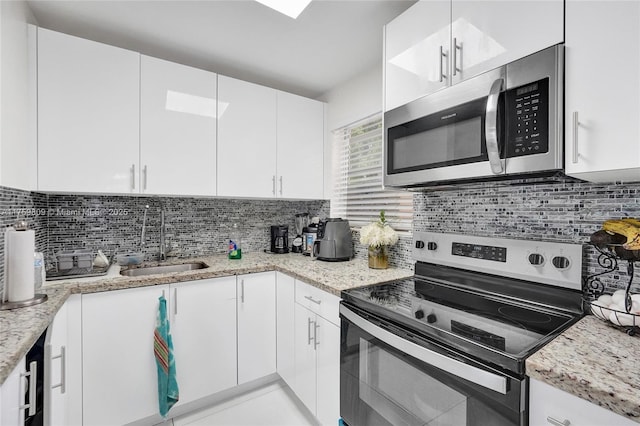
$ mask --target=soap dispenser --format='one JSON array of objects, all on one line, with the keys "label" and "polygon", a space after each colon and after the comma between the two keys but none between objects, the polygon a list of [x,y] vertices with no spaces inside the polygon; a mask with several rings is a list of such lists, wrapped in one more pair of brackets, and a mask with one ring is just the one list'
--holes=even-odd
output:
[{"label": "soap dispenser", "polygon": [[241,259],[242,255],[240,233],[238,227],[236,223],[234,223],[231,233],[229,241],[228,252],[228,259]]}]

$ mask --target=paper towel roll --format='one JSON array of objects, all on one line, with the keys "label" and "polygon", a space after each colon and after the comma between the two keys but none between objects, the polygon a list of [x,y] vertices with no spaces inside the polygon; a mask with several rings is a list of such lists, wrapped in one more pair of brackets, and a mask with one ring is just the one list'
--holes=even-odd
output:
[{"label": "paper towel roll", "polygon": [[13,228],[7,228],[5,235],[5,299],[9,302],[18,302],[34,298],[34,262],[35,240],[35,232],[31,230],[17,231]]}]

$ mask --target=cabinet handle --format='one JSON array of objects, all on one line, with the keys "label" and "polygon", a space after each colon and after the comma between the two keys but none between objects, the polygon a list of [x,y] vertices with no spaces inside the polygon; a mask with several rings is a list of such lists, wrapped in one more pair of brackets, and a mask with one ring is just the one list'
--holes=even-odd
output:
[{"label": "cabinet handle", "polygon": [[577,164],[578,162],[578,132],[579,124],[578,115],[578,111],[574,111],[573,114],[573,145],[572,160],[573,164]]},{"label": "cabinet handle", "polygon": [[462,56],[462,44],[458,45],[457,42],[457,38],[453,39],[452,63],[453,73],[452,71],[453,76],[456,76],[456,73],[462,71],[462,69],[457,67],[457,53],[456,53],[459,49],[460,53],[460,59]]},{"label": "cabinet handle", "polygon": [[316,320],[314,327],[314,350],[316,350],[320,343],[317,338],[317,331],[320,326],[319,325]]},{"label": "cabinet handle", "polygon": [[272,177],[272,193],[275,197],[276,193],[276,177],[274,174]]},{"label": "cabinet handle", "polygon": [[[24,373],[20,374],[21,378],[29,377],[28,384],[28,404],[24,404],[19,406],[20,409],[28,409],[28,416],[32,416],[35,415],[37,402],[36,399],[36,393],[37,371],[37,361],[32,361],[29,365],[29,371]],[[20,393],[21,397],[24,393],[21,389]]]},{"label": "cabinet handle", "polygon": [[280,191],[280,196],[284,195],[283,194],[283,178],[281,175],[279,178],[280,188],[279,193]]},{"label": "cabinet handle", "polygon": [[241,303],[244,303],[245,301],[245,294],[244,283],[244,279],[242,279],[241,282]]},{"label": "cabinet handle", "polygon": [[143,169],[143,190],[146,191],[147,189],[147,165],[145,165]]},{"label": "cabinet handle", "polygon": [[178,297],[177,288],[174,288],[174,302],[173,300],[174,306],[174,315],[176,315],[178,314],[178,310],[177,303]]},{"label": "cabinet handle", "polygon": [[132,164],[131,169],[131,189],[134,190],[135,190],[135,164]]},{"label": "cabinet handle", "polygon": [[59,355],[51,357],[51,360],[60,359],[61,365],[61,379],[60,383],[51,386],[51,389],[54,389],[60,387],[61,391],[61,394],[65,394],[66,390],[66,346],[61,346]]},{"label": "cabinet handle", "polygon": [[555,426],[568,426],[571,424],[569,420],[560,421],[554,418],[548,416],[547,418],[547,422]]},{"label": "cabinet handle", "polygon": [[321,300],[317,300],[317,301],[310,296],[304,296],[304,298],[318,305],[322,304],[321,303]]},{"label": "cabinet handle", "polygon": [[310,345],[312,340],[315,339],[311,337],[311,324],[315,322],[311,320],[312,319],[308,317],[308,345]]},{"label": "cabinet handle", "polygon": [[439,48],[439,72],[440,76],[439,81],[442,82],[447,77],[444,75],[444,71],[443,60],[447,56],[443,49],[443,48],[442,44]]}]

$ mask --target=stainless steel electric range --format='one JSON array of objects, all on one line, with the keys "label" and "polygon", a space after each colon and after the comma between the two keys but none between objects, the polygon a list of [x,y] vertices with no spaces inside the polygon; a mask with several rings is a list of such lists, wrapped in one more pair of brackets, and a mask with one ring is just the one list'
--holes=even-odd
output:
[{"label": "stainless steel electric range", "polygon": [[528,382],[524,372],[526,358],[582,317],[581,287],[583,250],[581,245],[448,234],[415,232],[414,239],[415,276],[411,278],[342,292],[341,315],[341,418],[348,426],[393,425],[528,425]]}]

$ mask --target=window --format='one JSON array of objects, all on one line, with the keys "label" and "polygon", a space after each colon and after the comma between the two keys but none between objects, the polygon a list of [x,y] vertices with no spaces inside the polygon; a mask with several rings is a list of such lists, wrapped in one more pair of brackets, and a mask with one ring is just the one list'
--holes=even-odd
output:
[{"label": "window", "polygon": [[382,186],[383,127],[381,113],[350,125],[333,131],[333,197],[331,201],[331,216],[349,219],[350,226],[359,227],[367,224],[378,217],[380,210],[384,210],[387,220],[393,228],[399,231],[410,231],[413,214],[412,194],[404,191],[385,190]]}]

